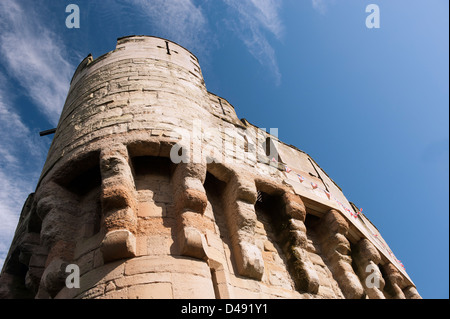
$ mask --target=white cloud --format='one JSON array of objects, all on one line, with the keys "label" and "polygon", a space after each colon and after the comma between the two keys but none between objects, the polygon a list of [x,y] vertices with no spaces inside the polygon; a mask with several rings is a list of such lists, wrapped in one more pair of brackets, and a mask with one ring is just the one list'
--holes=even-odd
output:
[{"label": "white cloud", "polygon": [[183,46],[191,51],[204,50],[205,48],[204,44],[208,33],[207,20],[201,8],[195,5],[192,0],[125,0],[126,3],[137,6],[144,15],[148,17],[148,21],[156,30],[161,37],[167,38]]},{"label": "white cloud", "polygon": [[281,75],[276,57],[275,51],[268,39],[267,33],[273,36],[278,40],[281,40],[283,32],[283,27],[281,19],[279,15],[279,10],[281,6],[281,1],[275,0],[223,0],[229,7],[237,13],[237,20],[230,18],[236,15],[230,14],[227,18],[229,27],[235,32],[244,43],[249,51],[258,61],[261,64],[268,67],[274,76],[278,86],[281,81]]},{"label": "white cloud", "polygon": [[1,0],[0,5],[0,47],[1,61],[10,75],[18,81],[39,109],[49,120],[52,124],[56,125],[67,94],[72,74],[74,69],[65,57],[64,46],[55,33],[43,25],[44,20],[36,15],[35,10],[26,9],[22,6],[20,1],[8,0]]},{"label": "white cloud", "polygon": [[[281,77],[274,49],[267,36],[273,36],[276,40],[281,40],[284,29],[279,13],[282,1],[278,0],[222,0],[231,9],[225,17],[225,23],[239,38],[245,45],[252,56],[262,65],[268,68],[273,75],[277,84],[280,84]],[[210,27],[208,17],[201,6],[196,5],[193,0],[115,0],[121,3],[137,6],[148,19],[149,24],[153,26],[160,36],[173,40],[196,54],[208,55],[208,49],[212,44],[216,45],[216,38]]]},{"label": "white cloud", "polygon": [[324,13],[325,13],[326,8],[324,0],[312,0],[312,2],[313,8],[323,14]]},{"label": "white cloud", "polygon": [[329,6],[335,4],[336,0],[312,0],[312,4],[313,8],[321,14],[326,14],[327,11]]},{"label": "white cloud", "polygon": [[262,26],[274,34],[277,38],[281,37],[283,30],[282,23],[278,13],[282,1],[276,0],[250,0],[256,10],[254,14]]},{"label": "white cloud", "polygon": [[[0,77],[0,230],[0,268],[5,259],[16,228],[22,207],[28,195],[34,191],[42,167],[44,162],[48,146],[45,138],[40,138],[37,133],[38,129],[33,129],[29,127],[20,112],[26,112],[27,110],[17,108],[15,104],[17,95],[27,95],[34,104],[28,107],[36,107],[48,120],[51,124],[56,125],[65,100],[74,68],[69,63],[64,50],[64,46],[55,33],[45,26],[45,17],[39,16],[35,8],[26,7],[24,1],[0,0],[0,72],[5,71]],[[13,87],[13,83],[19,83],[20,87]]]},{"label": "white cloud", "polygon": [[3,136],[0,140],[0,253],[0,269],[8,252],[9,246],[13,237],[22,207],[28,195],[33,191],[39,177],[38,173],[43,164],[45,158],[46,148],[43,140],[39,140],[37,136],[25,125],[20,116],[11,106],[11,102],[5,93],[8,88],[5,77],[0,74],[0,136]]}]

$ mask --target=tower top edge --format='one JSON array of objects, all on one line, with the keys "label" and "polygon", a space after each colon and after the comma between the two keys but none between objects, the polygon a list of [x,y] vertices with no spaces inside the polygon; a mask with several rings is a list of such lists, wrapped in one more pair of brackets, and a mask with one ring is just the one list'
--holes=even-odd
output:
[{"label": "tower top edge", "polygon": [[93,57],[91,53],[79,63],[72,77],[71,84],[73,83],[75,78],[85,69],[106,58],[115,52],[121,49],[129,43],[135,43],[148,41],[155,40],[161,40],[171,44],[183,50],[194,59],[195,59],[197,64],[199,64],[199,61],[196,55],[187,49],[183,46],[171,40],[162,37],[146,35],[127,35],[129,36],[118,37],[114,50],[109,51],[95,58]]},{"label": "tower top edge", "polygon": [[166,38],[157,36],[143,35],[127,35],[129,36],[125,36],[117,38],[117,45],[123,44],[134,39],[158,39],[169,42],[185,50],[194,57],[198,62],[198,57],[191,51],[185,47],[176,42]]}]

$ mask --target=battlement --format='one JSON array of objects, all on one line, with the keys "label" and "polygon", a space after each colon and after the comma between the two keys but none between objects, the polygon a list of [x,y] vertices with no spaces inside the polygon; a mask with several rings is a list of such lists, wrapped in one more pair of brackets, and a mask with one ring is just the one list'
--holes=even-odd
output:
[{"label": "battlement", "polygon": [[[73,76],[72,83],[77,82],[78,79],[83,77],[86,69],[95,68],[98,63],[100,68],[106,63],[114,63],[119,60],[123,60],[128,58],[137,59],[154,59],[160,61],[166,61],[187,69],[204,84],[203,78],[197,57],[188,50],[174,42],[163,38],[148,36],[133,36],[135,35],[118,38],[115,50],[108,52],[97,58],[93,59],[91,54],[81,62]],[[129,51],[133,54],[128,55]],[[90,70],[91,73],[96,70]]]}]

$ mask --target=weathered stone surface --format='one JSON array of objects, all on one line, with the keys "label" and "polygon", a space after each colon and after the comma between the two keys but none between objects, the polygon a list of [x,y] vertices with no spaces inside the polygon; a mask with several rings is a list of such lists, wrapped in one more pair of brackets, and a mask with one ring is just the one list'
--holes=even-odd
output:
[{"label": "weathered stone surface", "polygon": [[305,220],[306,214],[306,210],[305,206],[299,197],[293,194],[289,193],[285,193],[283,196],[283,199],[286,204],[286,213],[292,218],[296,220],[303,221]]},{"label": "weathered stone surface", "polygon": [[317,293],[319,289],[319,277],[316,272],[310,259],[306,252],[302,249],[298,247],[292,247],[292,255],[294,258],[294,268],[295,270],[294,277],[300,290],[312,293]]},{"label": "weathered stone surface", "polygon": [[134,285],[129,287],[127,291],[128,295],[127,294],[127,299],[171,299],[175,296],[173,296],[172,284],[169,282],[158,282],[154,283],[139,285]]},{"label": "weathered stone surface", "polygon": [[130,258],[136,256],[136,239],[134,235],[129,231],[124,229],[114,230],[107,233],[101,244],[101,253],[102,251],[104,261],[107,262],[126,258]]},{"label": "weathered stone surface", "polygon": [[403,289],[404,294],[407,299],[422,299],[422,298],[415,287],[413,286],[409,286]]},{"label": "weathered stone surface", "polygon": [[321,246],[330,265],[330,269],[337,281],[345,297],[351,299],[360,299],[365,297],[365,293],[358,277],[354,272],[352,268],[352,261],[350,253],[350,246],[349,242],[345,236],[347,234],[349,227],[348,223],[340,213],[334,210],[330,210],[321,220],[320,228]]},{"label": "weathered stone surface", "polygon": [[385,299],[383,292],[385,281],[378,266],[381,260],[381,258],[376,248],[366,239],[361,239],[355,247],[355,251],[353,257],[357,268],[357,272],[360,278],[366,293],[370,299]]},{"label": "weathered stone surface", "polygon": [[60,259],[54,259],[45,269],[42,275],[40,289],[45,290],[53,298],[64,286],[67,275],[65,271],[66,269],[67,263]]},{"label": "weathered stone surface", "polygon": [[404,293],[401,288],[402,285],[403,287],[403,277],[399,272],[391,263],[388,263],[382,266],[387,275],[386,282],[386,290],[387,292],[392,298],[397,299],[406,299],[406,297]]},{"label": "weathered stone surface", "polygon": [[[119,39],[115,50],[95,60],[90,55],[77,67],[35,194],[31,194],[24,205],[13,241],[0,278],[0,298],[95,298],[100,299],[205,298],[363,298],[366,294],[371,298],[420,298],[414,284],[385,251],[373,244],[373,238],[359,238],[361,224],[333,209],[337,206],[319,196],[317,189],[312,191],[294,175],[315,176],[320,170],[321,180],[315,177],[313,181],[326,183],[334,197],[347,201],[342,192],[320,167],[313,167],[309,155],[279,141],[276,137],[238,117],[232,105],[222,98],[207,91],[197,58],[176,43],[156,37],[132,36]],[[67,288],[65,267],[73,263],[80,268],[80,288]],[[374,289],[362,285],[369,276],[364,271],[367,266],[374,266],[381,287]],[[181,162],[173,159],[181,151],[187,156]],[[273,146],[278,153],[273,158]],[[287,164],[294,172],[288,173]]]}]

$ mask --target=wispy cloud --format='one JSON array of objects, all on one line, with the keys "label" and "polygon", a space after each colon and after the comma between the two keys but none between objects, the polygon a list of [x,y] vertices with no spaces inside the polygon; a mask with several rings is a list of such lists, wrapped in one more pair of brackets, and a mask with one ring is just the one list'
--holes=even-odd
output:
[{"label": "wispy cloud", "polygon": [[[268,67],[274,76],[278,86],[281,82],[281,75],[276,57],[275,51],[268,38],[270,35],[274,36],[277,40],[281,40],[283,33],[283,25],[279,13],[282,1],[270,0],[223,0],[237,15],[231,14],[228,18],[228,24],[235,32],[244,43],[249,51],[258,61],[261,64]],[[233,19],[234,15],[237,18]]]},{"label": "wispy cloud", "polygon": [[[39,137],[24,117],[32,109],[27,110],[19,109],[16,98],[20,95],[27,95],[33,103],[27,107],[35,108],[41,112],[51,124],[56,125],[65,100],[74,68],[68,61],[66,57],[65,47],[57,35],[46,26],[46,19],[38,13],[35,6],[31,10],[28,2],[17,0],[0,0],[0,150],[0,267],[3,263],[16,228],[21,209],[29,193],[33,192],[39,177],[39,173],[43,165],[48,147],[46,139]],[[13,87],[17,82],[21,86]]]},{"label": "wispy cloud", "polygon": [[326,9],[325,1],[323,0],[312,0],[312,5],[314,9],[323,14],[325,13]]},{"label": "wispy cloud", "polygon": [[148,17],[147,21],[161,37],[167,38],[193,51],[204,50],[205,46],[203,45],[208,34],[208,21],[203,12],[201,7],[195,5],[192,0],[121,0],[121,1],[137,7],[141,13]]},{"label": "wispy cloud", "polygon": [[254,7],[256,9],[254,13],[255,16],[262,26],[274,34],[278,38],[280,38],[283,32],[284,27],[283,26],[279,15],[279,11],[282,1],[266,0],[250,0],[250,2]]},{"label": "wispy cloud", "polygon": [[36,15],[35,10],[30,10],[28,6],[24,6],[21,1],[4,0],[0,2],[0,57],[9,75],[18,81],[39,109],[53,125],[57,122],[67,94],[71,77],[74,70],[73,66],[69,63],[64,50],[64,45],[54,32],[45,27],[44,20]]},{"label": "wispy cloud", "polygon": [[[212,44],[216,45],[215,31],[210,28],[214,25],[208,18],[207,5],[196,5],[194,0],[115,0],[119,3],[126,4],[139,8],[140,12],[146,16],[148,22],[159,35],[170,39],[198,54],[208,57],[208,51]],[[275,51],[268,37],[272,37],[278,41],[282,39],[284,28],[279,13],[282,1],[278,0],[222,0],[229,9],[224,17],[225,25],[238,36],[245,45],[252,56],[262,65],[268,68],[273,75],[277,85],[282,82]]]},{"label": "wispy cloud", "polygon": [[312,4],[313,8],[321,14],[326,14],[330,6],[335,4],[336,0],[312,0]]},{"label": "wispy cloud", "polygon": [[0,226],[0,269],[8,252],[9,246],[14,234],[22,207],[29,193],[33,192],[36,183],[39,176],[38,173],[43,164],[45,157],[46,147],[43,140],[38,140],[37,135],[32,133],[21,117],[12,106],[13,102],[7,96],[6,91],[11,88],[7,85],[6,78],[0,73],[0,136],[3,136],[0,140],[0,217],[1,221]]}]

